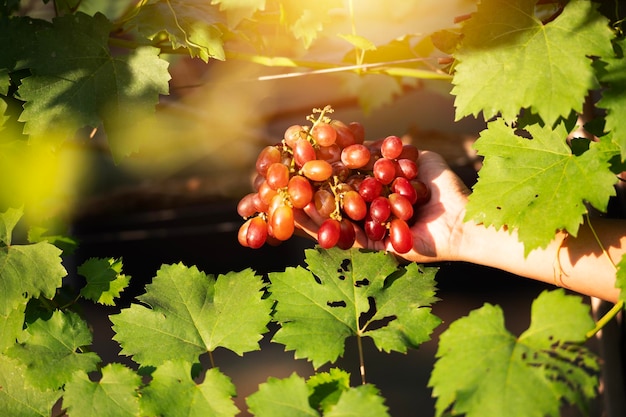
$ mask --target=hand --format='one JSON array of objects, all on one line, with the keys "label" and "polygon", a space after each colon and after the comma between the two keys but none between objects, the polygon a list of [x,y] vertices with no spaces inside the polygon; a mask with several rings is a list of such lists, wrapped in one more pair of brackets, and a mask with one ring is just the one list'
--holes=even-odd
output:
[{"label": "hand", "polygon": [[[436,153],[428,151],[422,151],[418,159],[419,171],[418,178],[431,188],[431,199],[424,205],[417,209],[417,221],[411,228],[413,239],[413,249],[406,253],[397,255],[407,260],[422,263],[455,259],[459,241],[462,235],[463,219],[468,196],[470,192],[462,181],[448,166],[441,156]],[[307,235],[316,239],[319,226],[324,220],[316,211],[314,202],[301,210],[295,210],[296,227]],[[363,230],[356,226],[356,236],[355,247],[359,247],[378,250],[394,251],[388,237],[383,241],[373,241],[367,238]]]}]

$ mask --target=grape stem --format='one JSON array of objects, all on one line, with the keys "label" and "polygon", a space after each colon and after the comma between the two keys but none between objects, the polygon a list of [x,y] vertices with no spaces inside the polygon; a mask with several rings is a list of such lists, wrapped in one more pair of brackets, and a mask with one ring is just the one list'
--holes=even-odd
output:
[{"label": "grape stem", "polygon": [[366,384],[365,370],[364,357],[362,344],[362,340],[361,336],[357,332],[357,341],[359,360],[359,367],[362,385]]}]

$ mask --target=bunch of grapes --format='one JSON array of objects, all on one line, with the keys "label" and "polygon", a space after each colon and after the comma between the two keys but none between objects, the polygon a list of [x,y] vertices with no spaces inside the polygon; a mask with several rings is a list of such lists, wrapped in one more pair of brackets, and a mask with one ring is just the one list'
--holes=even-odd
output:
[{"label": "bunch of grapes", "polygon": [[361,228],[371,240],[383,240],[388,236],[395,251],[406,254],[414,245],[410,227],[415,220],[416,209],[430,199],[430,188],[417,178],[419,149],[403,142],[398,136],[390,136],[374,141],[365,141],[364,127],[359,122],[343,123],[328,116],[333,110],[329,105],[323,109],[315,109],[307,119],[312,126],[295,125],[287,127],[281,143],[263,148],[256,161],[255,191],[244,196],[238,204],[238,212],[245,220],[238,233],[238,241],[244,246],[255,248],[289,239],[295,231],[294,212],[313,204],[321,217],[325,219],[318,229],[318,244],[324,248],[338,247],[345,249],[352,247],[355,240],[355,225]]}]

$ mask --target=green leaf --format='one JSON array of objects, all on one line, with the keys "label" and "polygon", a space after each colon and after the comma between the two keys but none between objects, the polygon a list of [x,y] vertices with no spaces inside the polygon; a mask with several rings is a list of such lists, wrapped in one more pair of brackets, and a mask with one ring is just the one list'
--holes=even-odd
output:
[{"label": "green leaf", "polygon": [[22,332],[25,316],[26,303],[20,304],[14,309],[5,314],[0,314],[0,354],[6,351],[7,349],[15,344],[17,339]]},{"label": "green leaf", "polygon": [[21,210],[10,209],[0,215],[0,239],[7,246],[0,246],[0,315],[7,315],[23,304],[30,298],[36,298],[42,296],[50,299],[54,297],[57,288],[61,287],[62,279],[66,275],[66,271],[62,264],[60,256],[61,252],[58,248],[46,242],[27,245],[11,245],[11,234],[21,215]]},{"label": "green leaf", "polygon": [[520,241],[524,243],[526,255],[535,248],[544,247],[553,239],[556,231],[566,230],[575,237],[587,211],[584,203],[589,203],[598,210],[605,211],[610,197],[615,193],[616,176],[611,172],[609,161],[611,154],[606,152],[606,144],[591,143],[588,151],[579,156],[574,155],[566,143],[567,131],[560,125],[553,129],[532,124],[525,129],[532,136],[531,140],[518,136],[501,118],[489,123],[474,145],[480,155],[485,156],[484,164],[479,173],[479,179],[469,200],[466,218],[498,229],[506,225],[510,231],[517,229]]},{"label": "green leaf", "polygon": [[286,350],[295,350],[295,358],[308,358],[316,369],[328,362],[333,362],[344,353],[345,339],[350,336],[371,337],[379,350],[404,352],[428,340],[432,331],[441,321],[431,313],[429,306],[436,300],[434,282],[435,269],[410,264],[406,269],[399,267],[394,257],[383,252],[370,252],[354,249],[347,251],[334,248],[329,250],[306,250],[306,260],[309,270],[300,267],[287,269],[283,272],[270,273],[270,294],[277,302],[274,318],[282,325],[272,340],[286,346]]},{"label": "green leaf", "polygon": [[281,12],[281,18],[296,38],[302,40],[305,48],[309,48],[313,42],[323,30],[325,24],[331,21],[332,17],[328,10],[344,7],[344,2],[337,0],[318,0],[314,2],[303,2],[299,0],[288,0],[280,2]]},{"label": "green leaf", "polygon": [[0,408],[4,416],[19,417],[34,417],[36,416],[47,417],[51,416],[51,411],[54,405],[60,397],[62,393],[61,391],[45,390],[40,390],[27,383],[25,379],[25,367],[15,360],[0,354]]},{"label": "green leaf", "polygon": [[220,10],[226,13],[229,26],[234,27],[238,25],[242,21],[240,20],[251,18],[256,11],[265,10],[266,0],[212,0],[210,4],[215,4],[219,5]]},{"label": "green leaf", "polygon": [[359,35],[349,34],[338,34],[338,36],[348,42],[356,48],[360,50],[367,51],[371,51],[376,49],[376,45],[365,37]]},{"label": "green leaf", "polygon": [[530,326],[518,339],[505,329],[503,313],[499,307],[488,304],[453,323],[441,336],[437,354],[437,360],[429,382],[436,398],[436,415],[440,416],[449,409],[454,414],[463,414],[469,417],[498,417],[559,416],[561,403],[565,401],[578,405],[584,412],[587,401],[596,396],[598,364],[594,355],[583,346],[586,332],[595,327],[587,306],[579,297],[566,295],[563,289],[550,292],[544,292],[533,302]]},{"label": "green leaf", "polygon": [[601,58],[607,65],[602,69],[600,79],[603,83],[607,83],[608,87],[602,90],[602,97],[597,104],[598,107],[603,108],[607,110],[605,128],[611,131],[616,139],[618,138],[622,156],[622,160],[626,159],[626,122],[622,116],[626,110],[626,102],[623,93],[626,88],[626,80],[623,75],[626,71],[626,60],[623,55],[623,51],[626,46],[626,41],[623,39],[615,42],[619,50],[618,56],[612,55]]},{"label": "green leaf", "polygon": [[130,281],[130,277],[122,273],[123,264],[121,259],[107,258],[91,258],[78,267],[78,273],[86,278],[87,284],[80,290],[80,295],[95,302],[106,305],[115,305],[114,298],[119,298],[121,293],[128,285]]},{"label": "green leaf", "polygon": [[309,397],[309,402],[313,408],[326,412],[332,407],[337,404],[342,393],[350,389],[350,374],[345,371],[338,368],[331,368],[329,372],[319,372],[310,377],[307,381],[307,385],[313,390]]},{"label": "green leaf", "polygon": [[138,298],[144,305],[135,304],[110,318],[116,333],[114,337],[122,345],[122,354],[130,355],[142,365],[158,365],[168,360],[179,359],[194,363],[200,354],[213,351],[218,347],[229,349],[240,355],[246,352],[260,349],[258,344],[269,323],[272,301],[263,298],[263,282],[251,269],[220,275],[217,279],[201,272],[195,267],[187,267],[182,264],[162,266],[152,283],[146,287],[146,293]]},{"label": "green leaf", "polygon": [[81,371],[77,372],[71,381],[66,384],[62,407],[66,408],[69,416],[93,416],[95,411],[99,417],[136,417],[140,415],[140,407],[138,390],[141,384],[141,377],[121,364],[113,363],[102,368],[102,375],[99,381],[92,381],[86,373]]},{"label": "green leaf", "polygon": [[327,413],[324,413],[324,417],[389,417],[388,410],[384,403],[384,399],[380,394],[377,388],[371,384],[367,384],[350,389],[342,394],[337,404],[330,409]]},{"label": "green leaf", "polygon": [[486,120],[500,113],[505,120],[512,121],[523,108],[531,108],[550,126],[561,116],[566,117],[572,109],[580,113],[588,91],[599,87],[593,70],[591,56],[608,56],[612,54],[611,41],[613,34],[606,18],[596,11],[597,5],[592,2],[578,0],[567,2],[561,14],[546,25],[533,15],[536,0],[484,0],[479,3],[477,10],[463,27],[464,40],[455,55],[458,62],[453,80],[457,120],[468,115],[477,115],[482,111]]},{"label": "green leaf", "polygon": [[32,385],[41,389],[57,389],[70,380],[73,373],[80,370],[90,372],[97,369],[100,358],[96,353],[90,352],[81,353],[82,348],[92,344],[92,336],[87,324],[76,313],[55,311],[48,320],[39,319],[29,324],[18,343],[8,350],[7,355],[17,359],[26,365],[25,379]]},{"label": "green leaf", "polygon": [[[26,102],[19,120],[25,122],[25,132],[36,137],[58,135],[60,141],[73,134],[76,130],[85,126],[97,127],[103,121],[110,137],[120,133],[113,130],[120,121],[130,122],[149,111],[153,111],[160,94],[167,94],[169,90],[168,82],[170,77],[167,68],[168,63],[157,56],[158,49],[149,47],[138,48],[128,55],[113,55],[108,46],[111,24],[101,13],[91,17],[82,13],[55,18],[52,26],[37,33],[37,40],[31,70],[33,75],[24,79],[18,91],[20,98]],[[129,153],[121,145],[112,151],[118,157]]]},{"label": "green leaf", "polygon": [[359,105],[367,115],[377,109],[393,102],[393,99],[402,93],[402,86],[400,81],[395,77],[391,77],[385,74],[363,74],[347,73],[338,75],[342,80],[341,89],[346,96],[353,96],[357,97]]},{"label": "green leaf", "polygon": [[25,16],[15,16],[9,19],[0,19],[0,42],[3,46],[3,51],[0,55],[0,69],[5,69],[10,73],[14,71],[23,69],[30,68],[33,63],[33,51],[36,45],[36,36],[38,32],[50,27],[50,23],[41,19],[35,19]]},{"label": "green leaf", "polygon": [[196,384],[191,376],[192,369],[190,363],[177,361],[178,362],[165,362],[153,372],[150,384],[142,390],[141,400],[143,415],[148,415],[178,417],[199,416],[210,417],[229,417],[237,415],[239,411],[232,399],[235,394],[235,388],[229,378],[220,372],[216,367],[207,371],[201,383]]},{"label": "green leaf", "polygon": [[266,382],[259,385],[259,390],[246,398],[246,402],[251,413],[257,417],[318,417],[321,415],[309,405],[309,396],[311,391],[304,379],[293,373],[290,377],[283,379],[278,379],[271,376]]},{"label": "green leaf", "polygon": [[180,0],[158,1],[153,0],[140,7],[137,14],[128,24],[130,26],[137,25],[138,31],[148,39],[154,40],[163,34],[170,42],[172,49],[187,48],[190,56],[199,58],[206,62],[211,58],[222,60],[226,59],[223,47],[222,31],[219,25],[225,23],[225,16],[211,2],[203,0]]}]

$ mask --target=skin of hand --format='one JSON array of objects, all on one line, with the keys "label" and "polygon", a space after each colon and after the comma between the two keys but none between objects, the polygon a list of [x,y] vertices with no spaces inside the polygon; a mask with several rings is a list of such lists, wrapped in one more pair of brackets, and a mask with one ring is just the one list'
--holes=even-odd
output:
[{"label": "skin of hand", "polygon": [[[424,263],[455,259],[458,255],[455,253],[460,237],[465,207],[470,191],[456,174],[450,170],[446,162],[439,154],[428,151],[421,151],[418,161],[419,170],[418,178],[430,187],[431,197],[427,203],[417,209],[417,221],[411,228],[414,244],[412,250],[401,255],[404,260]],[[307,235],[316,238],[319,226],[324,220],[317,212],[313,202],[301,210],[295,210],[295,218],[297,227]],[[375,241],[369,240],[363,230],[355,226],[356,236],[355,246],[369,249],[394,251],[388,237],[381,241]]]}]

